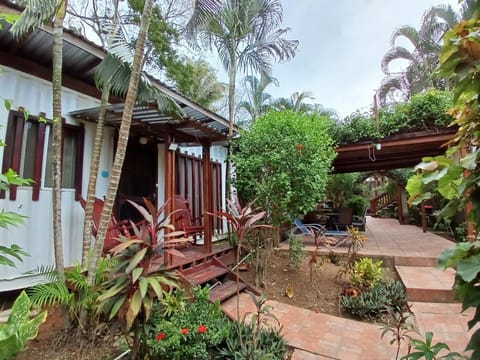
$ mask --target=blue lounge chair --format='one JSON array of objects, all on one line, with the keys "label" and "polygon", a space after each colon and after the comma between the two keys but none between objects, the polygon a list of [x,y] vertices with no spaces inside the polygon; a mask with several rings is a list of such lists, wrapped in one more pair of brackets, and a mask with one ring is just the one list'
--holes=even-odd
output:
[{"label": "blue lounge chair", "polygon": [[294,220],[295,227],[291,231],[291,235],[309,235],[314,237],[315,243],[318,246],[323,245],[329,248],[335,248],[341,245],[350,239],[350,234],[346,231],[328,230],[323,226],[319,224],[304,224],[299,218]]}]

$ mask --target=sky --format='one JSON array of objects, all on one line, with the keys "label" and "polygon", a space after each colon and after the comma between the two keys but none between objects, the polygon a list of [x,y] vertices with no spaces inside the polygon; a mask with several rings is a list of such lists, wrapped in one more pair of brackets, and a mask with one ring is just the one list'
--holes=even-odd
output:
[{"label": "sky", "polygon": [[288,63],[274,65],[273,74],[279,81],[279,87],[272,86],[266,90],[275,97],[289,97],[294,91],[311,91],[315,98],[312,102],[319,103],[328,108],[333,108],[342,118],[357,110],[367,110],[372,106],[373,96],[383,77],[380,64],[383,56],[390,47],[390,39],[394,30],[403,25],[412,25],[418,29],[424,12],[432,6],[442,4],[449,4],[457,8],[457,0],[292,0],[282,0],[284,11],[283,27],[290,27],[291,31],[287,34],[287,38],[300,40],[296,57]]}]

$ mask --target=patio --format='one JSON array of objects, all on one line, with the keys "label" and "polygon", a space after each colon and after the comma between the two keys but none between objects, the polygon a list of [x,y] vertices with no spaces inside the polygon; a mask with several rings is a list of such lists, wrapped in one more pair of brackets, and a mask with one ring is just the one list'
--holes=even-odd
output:
[{"label": "patio", "polygon": [[[442,341],[447,343],[452,351],[463,352],[469,338],[467,323],[473,316],[473,311],[461,312],[461,304],[452,301],[453,293],[451,289],[454,279],[454,271],[440,271],[434,267],[439,254],[446,248],[453,246],[452,242],[429,232],[423,233],[421,228],[409,225],[400,225],[396,219],[384,219],[368,217],[366,232],[368,239],[366,246],[359,252],[363,255],[382,258],[386,261],[391,261],[405,286],[410,305],[415,316],[417,325],[421,332],[432,331],[434,335],[434,342]],[[380,325],[336,317],[288,305],[275,301],[268,301],[269,305],[273,306],[272,312],[278,319],[283,327],[284,334],[289,344],[295,349],[293,359],[301,360],[316,359],[395,359],[395,346],[389,344],[391,337],[381,338]],[[255,309],[248,294],[240,294],[241,316]],[[222,304],[224,311],[232,318],[236,318],[236,298],[234,297]],[[307,242],[306,250],[314,250],[313,242]],[[336,248],[337,252],[347,251],[343,248]],[[282,243],[281,248],[288,248],[288,244]]]}]

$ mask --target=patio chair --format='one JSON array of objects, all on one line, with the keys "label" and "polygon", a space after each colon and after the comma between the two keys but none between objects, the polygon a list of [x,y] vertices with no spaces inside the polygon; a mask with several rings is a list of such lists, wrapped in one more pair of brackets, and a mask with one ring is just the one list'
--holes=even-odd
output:
[{"label": "patio chair", "polygon": [[324,226],[319,224],[305,224],[299,219],[295,219],[294,222],[295,226],[291,229],[290,233],[292,236],[301,235],[313,236],[315,244],[318,246],[324,245],[328,247],[337,247],[337,240],[324,236],[328,232]]},{"label": "patio chair", "polygon": [[334,220],[334,224],[337,231],[344,230],[345,230],[350,226],[352,226],[353,216],[353,210],[350,208],[340,208],[338,218]]},{"label": "patio chair", "polygon": [[[131,234],[129,230],[130,225],[127,220],[118,221],[112,213],[107,230],[106,236],[104,244],[103,251],[104,255],[112,248],[119,244],[118,238],[121,236],[131,237]],[[96,237],[104,204],[103,200],[95,198],[93,214],[92,233],[93,236]],[[86,200],[81,197],[79,201],[84,210],[86,206]]]},{"label": "patio chair", "polygon": [[177,195],[175,198],[175,210],[172,216],[174,226],[176,230],[183,231],[187,237],[192,236],[193,240],[193,244],[196,244],[196,237],[204,233],[204,228],[199,218],[194,218],[191,211],[188,200],[182,197]]},{"label": "patio chair", "polygon": [[354,215],[353,217],[352,226],[357,228],[361,231],[365,231],[366,229],[366,216],[368,211],[368,207],[366,207],[364,212],[363,215],[364,216],[358,216]]}]

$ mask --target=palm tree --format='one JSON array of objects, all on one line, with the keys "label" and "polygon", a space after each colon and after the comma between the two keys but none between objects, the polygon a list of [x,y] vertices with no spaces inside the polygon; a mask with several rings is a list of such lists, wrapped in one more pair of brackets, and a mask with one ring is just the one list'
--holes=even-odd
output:
[{"label": "palm tree", "polygon": [[254,120],[262,114],[266,112],[271,106],[273,98],[270,94],[265,91],[268,86],[272,84],[278,86],[278,81],[277,79],[266,74],[261,74],[260,80],[258,77],[251,75],[244,78],[244,87],[245,85],[248,100],[240,102],[239,107],[245,109],[249,114],[253,122]]},{"label": "palm tree", "polygon": [[314,99],[312,92],[308,91],[304,91],[300,92],[296,91],[288,98],[279,98],[274,101],[272,105],[274,109],[281,110],[290,110],[296,112],[311,113],[313,109],[313,105],[304,102],[304,100],[309,99]]},{"label": "palm tree", "polygon": [[[214,9],[199,9],[198,14],[188,25],[190,36],[194,35],[210,48],[216,48],[221,61],[229,76],[228,110],[230,123],[229,130],[229,137],[233,135],[235,104],[235,95],[237,74],[239,70],[246,72],[251,71],[259,73],[271,73],[271,60],[288,60],[294,57],[299,41],[288,40],[283,37],[290,30],[279,28],[283,18],[283,11],[280,0],[226,0]],[[229,196],[231,191],[230,186],[230,161],[227,161],[227,191]],[[231,152],[231,147],[229,147],[229,155]]]},{"label": "palm tree", "polygon": [[[379,101],[381,105],[385,105],[387,97],[395,90],[400,91],[402,99],[406,100],[413,94],[430,87],[442,87],[443,81],[433,81],[431,75],[438,64],[438,55],[441,47],[440,41],[445,31],[443,26],[439,26],[435,16],[428,11],[423,15],[421,26],[419,30],[411,26],[406,25],[399,28],[392,33],[391,44],[391,48],[383,57],[381,63],[382,70],[386,76],[383,81],[378,92]],[[409,64],[405,70],[395,74],[390,71],[389,67],[392,62],[400,59],[407,60]],[[413,50],[411,51],[402,46],[397,46],[396,41],[400,38],[405,38],[412,44]]]},{"label": "palm tree", "polygon": [[[411,95],[431,87],[444,89],[448,84],[442,79],[433,79],[432,75],[439,62],[438,58],[441,46],[441,40],[446,32],[462,20],[470,18],[476,10],[477,0],[464,0],[458,13],[449,5],[440,5],[432,7],[423,15],[421,27],[417,30],[410,26],[402,26],[392,34],[392,47],[382,59],[382,70],[386,75],[381,84],[378,93],[380,105],[384,106],[388,97],[395,99],[398,94],[401,100],[408,100]],[[400,73],[394,74],[389,71],[389,66],[391,62],[398,59],[403,59],[409,61],[407,68]],[[401,37],[406,38],[414,47],[412,52],[403,47],[395,45],[396,40]]]},{"label": "palm tree", "polygon": [[63,25],[65,17],[67,4],[67,0],[28,0],[25,4],[25,8],[19,18],[12,27],[11,32],[17,38],[22,36],[43,25],[53,23],[52,87],[52,111],[53,115],[52,138],[52,148],[53,152],[52,161],[52,185],[53,223],[53,235],[55,259],[55,265],[60,279],[64,279],[64,270],[63,241],[61,225],[61,198],[62,176],[62,68],[63,46]]},{"label": "palm tree", "polygon": [[184,59],[180,66],[171,67],[167,67],[167,74],[174,83],[176,89],[190,99],[207,108],[211,108],[215,102],[223,98],[226,91],[226,85],[218,81],[214,69],[204,60],[200,59],[194,60],[188,59]]},{"label": "palm tree", "polygon": [[[144,52],[148,29],[152,13],[154,0],[146,0],[143,12],[132,65],[128,88],[125,100],[125,105],[119,132],[118,135],[118,141],[108,189],[97,234],[97,238],[104,239],[107,231],[108,225],[110,221],[113,209],[114,202],[118,188],[122,168],[125,156],[130,130],[132,116],[140,81]],[[88,279],[90,284],[93,284],[95,275],[95,268],[98,261],[102,254],[102,247],[96,246],[90,266],[88,270]]]}]

